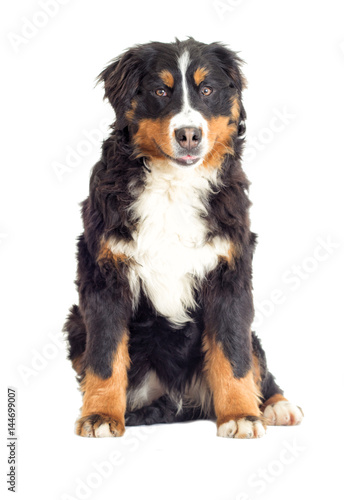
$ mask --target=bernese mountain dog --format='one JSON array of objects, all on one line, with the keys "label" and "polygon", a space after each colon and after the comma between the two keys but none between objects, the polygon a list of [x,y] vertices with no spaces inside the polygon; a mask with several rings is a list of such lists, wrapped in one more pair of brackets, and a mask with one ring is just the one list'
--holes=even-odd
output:
[{"label": "bernese mountain dog", "polygon": [[101,159],[92,170],[89,195],[82,205],[84,231],[78,241],[78,269],[76,282],[79,294],[79,304],[72,307],[65,325],[69,344],[69,357],[77,374],[83,396],[81,415],[76,424],[76,434],[88,437],[122,436],[126,426],[146,425],[205,419],[216,420],[218,437],[255,438],[265,435],[266,425],[292,425],[300,423],[303,415],[301,409],[288,401],[268,370],[265,355],[258,338],[251,329],[254,313],[252,294],[252,258],[257,236],[250,231],[248,182],[241,165],[246,116],[242,101],[245,80],[238,55],[219,43],[204,44],[191,39],[170,43],[153,42],[133,47],[111,62],[97,78],[104,84],[105,95],[115,110],[116,118],[109,137],[103,144]]}]

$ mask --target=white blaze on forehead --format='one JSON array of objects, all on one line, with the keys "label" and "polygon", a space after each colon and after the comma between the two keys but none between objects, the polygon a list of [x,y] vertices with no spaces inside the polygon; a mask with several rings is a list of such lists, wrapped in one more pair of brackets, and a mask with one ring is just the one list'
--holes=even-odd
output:
[{"label": "white blaze on forehead", "polygon": [[189,98],[189,94],[190,92],[186,76],[190,63],[190,55],[188,51],[186,51],[178,58],[178,65],[182,78],[182,110],[172,118],[170,122],[170,133],[172,138],[174,135],[174,131],[184,127],[193,127],[202,129],[203,134],[202,137],[202,141],[206,140],[207,126],[207,121],[205,120],[200,112],[192,108]]},{"label": "white blaze on forehead", "polygon": [[190,62],[189,54],[186,50],[179,59],[178,61],[178,65],[182,76],[182,88],[183,96],[182,94],[183,104],[183,110],[181,110],[187,113],[191,111],[191,108],[189,102],[188,90],[187,86],[186,75]]}]

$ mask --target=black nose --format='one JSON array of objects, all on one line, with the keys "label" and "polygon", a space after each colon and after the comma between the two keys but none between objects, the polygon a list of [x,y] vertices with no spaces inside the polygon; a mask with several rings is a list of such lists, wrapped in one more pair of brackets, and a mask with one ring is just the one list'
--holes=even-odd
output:
[{"label": "black nose", "polygon": [[185,127],[175,131],[176,139],[182,148],[186,149],[190,151],[195,148],[200,144],[202,136],[202,131],[199,129],[189,127]]}]

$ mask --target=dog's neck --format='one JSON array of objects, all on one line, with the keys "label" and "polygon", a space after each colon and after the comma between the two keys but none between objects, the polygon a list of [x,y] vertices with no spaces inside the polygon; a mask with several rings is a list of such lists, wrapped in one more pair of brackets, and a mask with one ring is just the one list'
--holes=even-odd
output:
[{"label": "dog's neck", "polygon": [[219,171],[216,169],[210,169],[203,166],[203,164],[195,167],[178,167],[166,160],[148,160],[147,158],[143,158],[143,165],[146,172],[146,179],[148,183],[154,182],[158,184],[160,180],[162,184],[168,183],[172,185],[178,185],[185,186],[185,189],[192,188],[197,188],[200,183],[202,184],[206,181],[216,187],[219,183]]}]

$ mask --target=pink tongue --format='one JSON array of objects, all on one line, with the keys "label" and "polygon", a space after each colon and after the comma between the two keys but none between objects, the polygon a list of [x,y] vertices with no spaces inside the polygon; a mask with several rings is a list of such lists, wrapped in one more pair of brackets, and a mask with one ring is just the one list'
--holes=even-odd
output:
[{"label": "pink tongue", "polygon": [[192,160],[196,158],[195,156],[187,155],[185,156],[180,157],[180,159],[185,160],[190,160],[190,159]]}]

